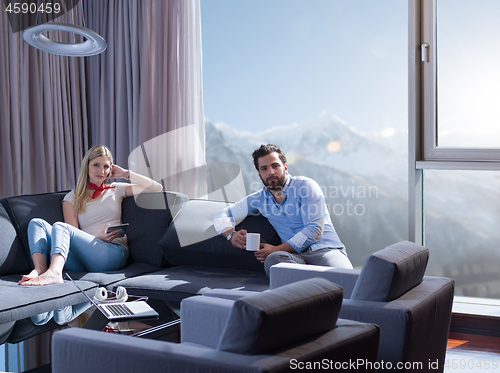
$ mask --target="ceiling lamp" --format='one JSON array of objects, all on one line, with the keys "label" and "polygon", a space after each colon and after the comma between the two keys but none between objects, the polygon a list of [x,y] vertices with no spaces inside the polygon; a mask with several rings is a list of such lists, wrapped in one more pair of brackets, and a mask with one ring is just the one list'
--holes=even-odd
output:
[{"label": "ceiling lamp", "polygon": [[[25,42],[34,47],[45,52],[66,56],[77,57],[82,57],[95,55],[103,52],[107,47],[107,43],[100,35],[89,29],[75,25],[63,23],[44,23],[46,24],[37,25],[27,28],[23,33],[23,38]],[[64,43],[51,40],[42,34],[49,31],[63,31],[75,33],[82,36],[88,40],[81,43]]]}]

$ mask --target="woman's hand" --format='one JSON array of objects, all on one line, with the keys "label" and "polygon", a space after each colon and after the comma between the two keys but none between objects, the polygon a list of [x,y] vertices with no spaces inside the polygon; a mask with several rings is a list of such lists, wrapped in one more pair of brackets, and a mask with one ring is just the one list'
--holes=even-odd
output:
[{"label": "woman's hand", "polygon": [[112,231],[108,233],[106,233],[107,228],[110,226],[109,224],[105,226],[104,229],[99,232],[95,235],[95,237],[100,239],[103,241],[107,242],[111,242],[121,234],[121,232],[119,229],[117,230]]},{"label": "woman's hand", "polygon": [[129,180],[132,182],[131,184],[126,186],[125,193],[127,197],[140,194],[144,191],[151,192],[158,192],[163,190],[163,186],[156,181],[147,177],[125,169],[117,165],[113,164],[109,176],[110,179],[117,178],[121,178]]},{"label": "woman's hand", "polygon": [[111,167],[111,171],[109,177],[109,178],[113,179],[118,178],[128,179],[130,174],[129,171],[129,170],[124,169],[121,167],[115,164],[114,163]]}]

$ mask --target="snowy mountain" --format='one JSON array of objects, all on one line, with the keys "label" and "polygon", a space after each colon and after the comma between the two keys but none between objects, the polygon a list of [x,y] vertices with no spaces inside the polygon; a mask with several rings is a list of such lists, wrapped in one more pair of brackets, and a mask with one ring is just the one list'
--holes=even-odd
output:
[{"label": "snowy mountain", "polygon": [[[207,162],[232,162],[241,169],[247,195],[261,188],[262,184],[253,165],[251,153],[263,143],[274,143],[280,146],[287,156],[290,174],[310,177],[317,181],[323,190],[333,223],[355,267],[360,267],[370,253],[408,237],[408,194],[407,133],[392,131],[386,136],[373,136],[360,133],[327,110],[317,117],[303,124],[272,128],[260,133],[240,132],[226,124],[206,121],[206,146]],[[443,171],[425,171],[425,214],[426,244],[431,251],[427,274],[451,276],[457,281],[456,294],[500,297],[500,284],[496,270],[500,265],[500,253],[495,249],[500,239],[497,216],[500,209],[499,174],[484,172]]]},{"label": "snowy mountain", "polygon": [[370,253],[398,241],[405,239],[407,235],[406,199],[407,191],[406,174],[406,157],[352,129],[331,113],[325,112],[318,117],[301,125],[273,128],[258,134],[242,133],[225,124],[206,121],[206,139],[207,163],[229,161],[238,165],[242,172],[247,194],[261,188],[262,184],[253,165],[251,153],[263,143],[274,143],[280,146],[287,156],[290,174],[310,177],[317,181],[324,193],[326,202],[335,227],[348,250],[349,255],[355,266],[360,266]]}]

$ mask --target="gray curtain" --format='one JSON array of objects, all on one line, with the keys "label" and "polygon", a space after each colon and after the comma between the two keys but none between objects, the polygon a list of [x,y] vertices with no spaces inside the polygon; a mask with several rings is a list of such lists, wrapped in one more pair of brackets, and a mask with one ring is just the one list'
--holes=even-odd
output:
[{"label": "gray curtain", "polygon": [[[193,197],[204,196],[206,185],[203,166],[205,161],[202,89],[200,0],[85,0],[82,8],[78,5],[54,22],[76,23],[94,30],[106,39],[108,47],[105,52],[96,56],[81,58],[56,56],[39,51],[23,42],[21,33],[14,33],[10,30],[5,11],[0,14],[0,197],[23,194],[40,193],[73,188],[82,157],[89,147],[96,144],[105,144],[112,150],[117,164],[149,175],[163,183],[166,189],[184,192]],[[66,40],[72,35],[50,35],[54,40]],[[138,149],[145,159],[137,160]]]},{"label": "gray curtain", "polygon": [[[0,197],[20,194],[37,193],[66,189],[75,183],[76,170],[88,145],[88,124],[86,116],[85,99],[86,93],[82,73],[84,65],[84,59],[65,57],[43,53],[25,43],[22,39],[22,32],[12,33],[5,11],[0,13],[0,173]],[[75,8],[64,17],[70,23],[75,18],[77,9]],[[64,40],[62,36],[51,34],[50,37],[59,41]]]},{"label": "gray curtain", "polygon": [[199,0],[173,0],[113,1],[89,0],[84,4],[89,28],[97,32],[107,40],[109,49],[113,51],[88,58],[87,72],[92,143],[106,143],[115,154],[115,162],[162,182],[167,190],[183,192],[194,198],[206,195],[203,106],[202,95],[201,26]]}]

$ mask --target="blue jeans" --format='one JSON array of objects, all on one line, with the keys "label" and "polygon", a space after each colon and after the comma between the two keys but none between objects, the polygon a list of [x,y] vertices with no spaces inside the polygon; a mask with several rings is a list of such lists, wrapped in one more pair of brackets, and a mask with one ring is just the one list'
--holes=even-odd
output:
[{"label": "blue jeans", "polygon": [[36,218],[31,220],[28,226],[28,241],[31,254],[36,253],[41,253],[47,257],[51,256],[55,254],[60,254],[65,260],[65,264],[64,269],[71,271],[82,272],[99,272],[119,270],[125,266],[127,259],[127,250],[121,245],[103,241],[71,225],[61,222],[57,222],[52,226],[44,220]]},{"label": "blue jeans", "polygon": [[36,325],[43,325],[49,322],[53,318],[55,322],[59,325],[63,325],[71,321],[87,310],[91,306],[91,302],[86,302],[71,306],[67,306],[57,310],[42,313],[31,317],[32,322]]}]

